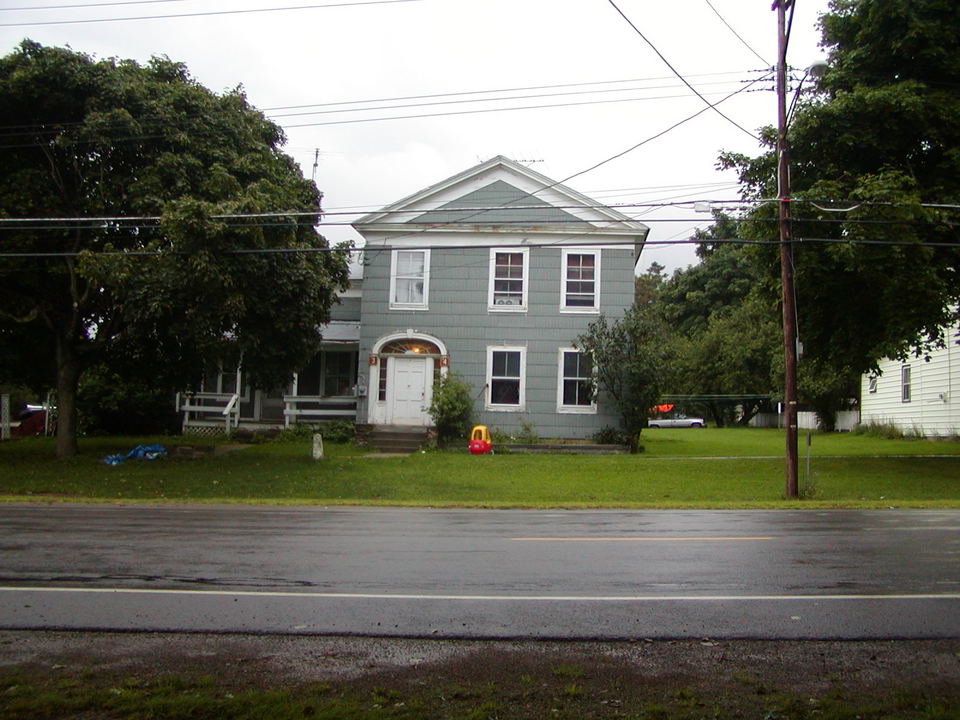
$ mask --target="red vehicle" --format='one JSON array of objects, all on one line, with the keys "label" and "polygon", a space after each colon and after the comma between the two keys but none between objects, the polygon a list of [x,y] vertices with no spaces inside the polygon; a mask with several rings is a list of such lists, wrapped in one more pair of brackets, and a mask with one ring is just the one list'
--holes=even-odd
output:
[{"label": "red vehicle", "polygon": [[12,435],[18,437],[26,437],[38,435],[43,435],[45,431],[47,411],[42,405],[26,405],[22,411],[17,415],[16,420],[19,423],[12,428]]}]

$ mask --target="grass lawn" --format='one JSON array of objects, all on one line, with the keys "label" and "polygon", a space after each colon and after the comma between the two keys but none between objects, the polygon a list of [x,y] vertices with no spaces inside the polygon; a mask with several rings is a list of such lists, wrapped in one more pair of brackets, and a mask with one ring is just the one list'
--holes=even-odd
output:
[{"label": "grass lawn", "polygon": [[101,438],[81,440],[81,455],[68,461],[53,459],[51,439],[24,440],[0,444],[0,500],[249,502],[497,507],[691,507],[718,508],[778,507],[960,507],[960,441],[888,440],[849,434],[813,434],[811,449],[811,475],[807,483],[805,436],[801,436],[801,484],[809,489],[806,500],[783,501],[783,434],[776,430],[742,429],[653,429],[643,434],[644,454],[608,456],[502,454],[480,457],[453,451],[433,451],[400,457],[366,457],[363,451],[348,445],[327,444],[324,460],[312,461],[309,442],[271,442],[199,459],[167,458],[155,461],[129,461],[117,467],[102,463],[103,456],[156,441],[170,446],[192,442],[185,438]]}]

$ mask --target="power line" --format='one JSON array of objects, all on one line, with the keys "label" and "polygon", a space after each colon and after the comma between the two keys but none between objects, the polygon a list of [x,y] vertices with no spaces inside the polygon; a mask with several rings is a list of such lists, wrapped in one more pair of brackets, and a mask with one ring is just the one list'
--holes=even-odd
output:
[{"label": "power line", "polygon": [[758,136],[745,128],[721,111],[717,109],[715,105],[709,102],[704,95],[691,85],[687,79],[679,72],[616,4],[613,0],[608,0],[609,4],[613,7],[630,26],[649,46],[676,76],[711,109],[718,113],[723,118],[736,127],[756,140],[761,140]]},{"label": "power line", "polygon": [[709,0],[703,0],[720,20],[748,50],[763,62],[767,67],[771,64],[766,60],[740,35],[726,20]]},{"label": "power line", "polygon": [[[418,119],[513,111],[546,109],[630,102],[646,102],[656,100],[677,99],[687,97],[682,95],[671,95],[603,100],[595,100],[487,108],[446,112],[437,112],[345,120],[322,121],[305,123],[283,124],[282,128],[295,128],[350,124],[411,119]],[[158,134],[118,136],[110,138],[111,142],[163,139],[164,135]],[[38,135],[55,135],[61,131],[52,127],[48,130],[39,130],[35,132],[21,131],[0,135],[0,137],[14,138],[19,136]],[[33,142],[24,142],[0,144],[0,149],[15,149],[42,146],[44,142],[38,140]],[[208,128],[202,126],[194,128],[194,132],[213,132]],[[86,140],[74,139],[75,143],[94,143],[100,141],[94,139]],[[739,92],[727,95],[724,100]],[[710,95],[722,94],[718,92]]]},{"label": "power line", "polygon": [[[347,113],[368,112],[448,105],[472,103],[487,103],[516,100],[602,94],[677,88],[677,84],[639,87],[612,88],[529,94],[498,97],[467,98],[452,100],[438,100],[405,104],[313,110],[298,112],[270,113],[269,117],[273,118],[288,117],[297,117],[309,115],[329,115]],[[728,85],[732,82],[741,82],[727,80],[708,83],[704,85]]]},{"label": "power line", "polygon": [[[508,107],[419,114],[356,119],[313,122],[309,123],[284,124],[283,127],[288,128],[327,126],[410,119],[417,119],[511,111],[530,110],[620,103],[629,102],[644,102],[656,100],[681,99],[685,95],[669,95],[634,98],[624,98],[608,100],[600,100],[543,104]],[[715,92],[706,95],[720,95],[723,93]]]},{"label": "power line", "polygon": [[[292,110],[315,107],[320,108],[332,108],[353,105],[370,105],[374,103],[392,103],[411,100],[428,100],[476,95],[486,95],[544,90],[554,90],[631,83],[643,83],[669,79],[666,75],[642,78],[634,78],[540,85],[425,94],[391,97],[278,106],[252,109],[270,117],[284,117],[284,114],[269,114],[279,110]],[[82,125],[85,121],[50,121],[35,123],[11,125],[0,125],[0,131],[21,130],[25,132],[4,133],[8,136],[12,136],[42,132],[58,132],[63,128]],[[738,70],[708,73],[699,73],[691,77],[736,76],[727,82],[736,82],[746,74],[759,72],[755,70]],[[160,115],[142,115],[135,118],[140,121],[165,120]],[[193,120],[205,116],[189,114],[179,119]],[[584,94],[606,92],[606,90],[599,90],[583,90]],[[381,108],[363,108],[372,110],[377,109],[388,109],[396,105],[388,105]],[[491,102],[514,98],[489,98]],[[622,91],[630,89],[652,89],[650,88],[626,88]],[[51,126],[56,126],[48,130],[43,129]]]},{"label": "power line", "polygon": [[68,9],[97,7],[131,5],[154,4],[173,2],[181,2],[184,0],[127,0],[123,1],[95,3],[72,4],[60,5],[36,6],[18,7],[0,8],[0,12],[5,11],[28,11],[58,9]]},{"label": "power line", "polygon": [[137,16],[91,19],[67,20],[9,23],[0,23],[0,27],[21,27],[114,22],[168,19],[194,17],[273,12],[284,11],[362,6],[417,2],[422,0],[362,0],[357,2],[346,2],[272,8],[261,8],[214,11],[146,16]]},{"label": "power line", "polygon": [[[606,203],[562,205],[549,204],[516,206],[504,205],[449,207],[406,207],[399,209],[384,209],[376,212],[383,215],[398,214],[410,214],[470,212],[478,214],[489,211],[522,211],[552,209],[564,210],[575,209],[666,208],[705,202],[714,205],[772,205],[778,202],[778,198],[760,198],[748,200],[716,199],[698,199],[667,202]],[[159,215],[127,216],[114,215],[110,216],[16,217],[0,217],[0,227],[17,223],[45,222],[50,223],[93,223],[98,224],[159,222],[163,217]],[[274,217],[351,216],[370,214],[364,209],[328,212],[321,209],[304,211],[287,210],[251,213],[219,213],[208,216],[212,220],[276,218]],[[960,210],[960,203],[903,203],[888,201],[862,201],[856,207],[901,208],[923,207],[927,209]],[[868,219],[825,219],[796,216],[797,221],[836,223],[851,222],[872,222]],[[809,204],[816,207],[820,204],[838,201],[829,199],[793,198],[793,204]],[[736,218],[736,222],[766,221],[766,218]],[[880,220],[888,224],[901,224],[909,221],[889,220]],[[589,222],[578,219],[568,222]],[[848,211],[855,208],[846,208],[842,211]]]},{"label": "power line", "polygon": [[[242,248],[217,251],[215,255],[268,255],[342,253],[379,253],[397,250],[436,250],[440,249],[477,250],[520,248],[559,250],[570,244],[558,242],[538,244],[518,242],[514,244],[479,244],[470,246],[434,244],[419,246],[374,246],[356,247],[350,246],[274,248]],[[942,242],[919,242],[899,240],[854,240],[843,238],[795,237],[793,241],[798,244],[819,244],[870,247],[903,247],[919,249],[930,248],[956,248],[958,243]],[[672,246],[714,244],[778,246],[778,240],[755,240],[738,238],[720,238],[673,240],[645,240],[642,244],[646,246]],[[194,252],[167,249],[157,250],[100,251],[92,254],[96,256],[158,257],[190,256]],[[12,259],[72,258],[80,255],[82,251],[53,251],[49,252],[0,252],[0,258]],[[637,244],[631,240],[619,241],[590,241],[591,247],[604,247],[630,249]]]},{"label": "power line", "polygon": [[[583,87],[593,85],[605,85],[638,82],[648,82],[669,79],[669,76],[652,76],[648,77],[564,83],[466,91],[436,93],[368,99],[369,100],[352,100],[261,108],[265,113],[277,110],[296,109],[311,107],[328,107],[361,104],[393,102],[471,95],[490,94],[508,92],[521,92],[565,88]],[[690,77],[715,77],[721,75],[741,75],[746,72],[766,72],[765,68],[761,70],[736,70],[694,74]]]}]

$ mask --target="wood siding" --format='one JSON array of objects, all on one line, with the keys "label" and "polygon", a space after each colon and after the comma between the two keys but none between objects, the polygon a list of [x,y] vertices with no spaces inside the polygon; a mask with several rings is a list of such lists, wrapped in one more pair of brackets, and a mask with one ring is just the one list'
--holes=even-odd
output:
[{"label": "wood siding", "polygon": [[[558,348],[570,346],[598,314],[561,314],[561,247],[533,247],[529,248],[528,309],[522,312],[496,312],[488,310],[488,285],[490,274],[490,253],[488,248],[436,248],[431,251],[429,308],[422,311],[388,310],[390,252],[368,248],[364,276],[360,354],[362,363],[380,337],[410,329],[435,336],[445,344],[450,358],[450,370],[462,376],[473,390],[476,423],[514,433],[524,421],[532,423],[537,433],[545,437],[588,437],[604,426],[618,426],[618,417],[602,399],[597,414],[568,414],[557,412]],[[487,411],[484,406],[488,346],[526,347],[525,408],[518,412]],[[632,244],[621,248],[603,248],[600,283],[601,311],[610,319],[622,317],[634,298],[634,248]],[[368,387],[376,388],[376,375],[370,374]],[[377,402],[375,391],[370,393],[367,402]],[[363,417],[368,409],[365,402],[359,414]],[[475,238],[478,245],[484,238]]]},{"label": "wood siding", "polygon": [[[947,347],[933,352],[929,361],[912,357],[905,361],[885,360],[880,362],[881,373],[876,377],[875,390],[871,391],[871,379],[869,375],[862,377],[861,394],[861,422],[893,424],[905,432],[919,432],[929,436],[955,436],[960,434],[960,399],[956,396],[960,389],[960,348],[957,344],[960,326],[955,326],[947,331]],[[910,367],[910,400],[903,399],[902,370],[904,366]]]}]

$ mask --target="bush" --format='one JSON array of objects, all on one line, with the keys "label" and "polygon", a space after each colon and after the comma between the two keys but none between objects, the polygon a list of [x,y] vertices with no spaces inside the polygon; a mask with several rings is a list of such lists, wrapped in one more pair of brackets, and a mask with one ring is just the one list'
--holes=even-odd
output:
[{"label": "bush", "polygon": [[437,431],[438,443],[443,444],[452,440],[466,437],[471,430],[473,405],[470,386],[456,373],[449,373],[434,382],[432,399],[429,412]]},{"label": "bush", "polygon": [[617,428],[610,426],[605,426],[592,436],[593,441],[598,444],[629,445],[629,439],[623,431]]},{"label": "bush", "polygon": [[355,439],[355,427],[353,422],[346,420],[337,420],[315,425],[304,423],[295,425],[289,428],[284,428],[271,439],[281,442],[312,440],[313,434],[320,433],[325,441],[340,443],[348,443]]},{"label": "bush", "polygon": [[541,439],[536,431],[534,423],[525,419],[520,419],[520,428],[516,437],[517,441],[524,444],[539,444]]}]

